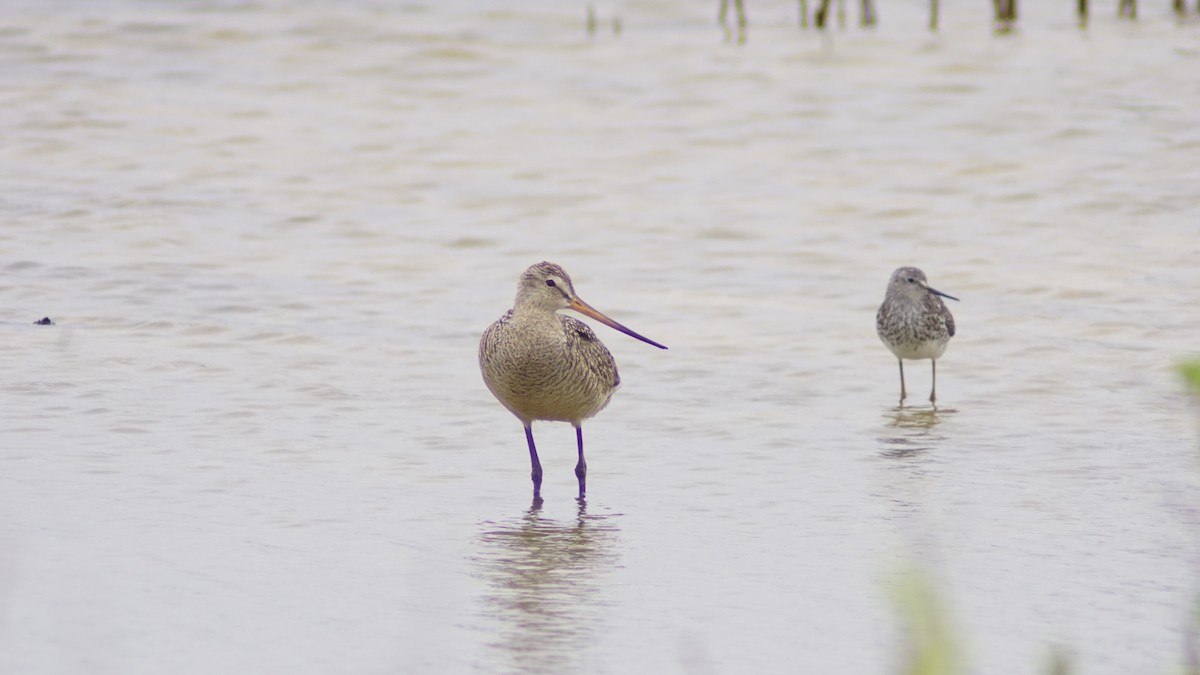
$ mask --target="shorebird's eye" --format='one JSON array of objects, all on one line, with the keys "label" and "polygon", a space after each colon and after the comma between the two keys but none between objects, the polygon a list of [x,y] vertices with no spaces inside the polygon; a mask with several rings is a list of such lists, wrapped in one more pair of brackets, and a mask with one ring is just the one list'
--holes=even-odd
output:
[{"label": "shorebird's eye", "polygon": [[914,279],[911,277],[910,277],[906,279],[908,283],[914,283]]},{"label": "shorebird's eye", "polygon": [[555,287],[556,285],[555,281],[552,279],[547,279],[546,281],[546,285],[550,287]]}]

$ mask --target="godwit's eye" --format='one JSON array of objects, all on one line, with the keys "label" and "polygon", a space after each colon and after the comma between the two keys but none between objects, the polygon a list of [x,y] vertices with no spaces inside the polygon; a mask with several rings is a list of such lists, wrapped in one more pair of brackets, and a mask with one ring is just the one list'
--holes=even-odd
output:
[{"label": "godwit's eye", "polygon": [[911,277],[910,277],[906,279],[908,283],[914,283],[914,279]]},{"label": "godwit's eye", "polygon": [[555,287],[556,285],[555,281],[552,279],[547,279],[546,281],[546,285],[550,287]]}]

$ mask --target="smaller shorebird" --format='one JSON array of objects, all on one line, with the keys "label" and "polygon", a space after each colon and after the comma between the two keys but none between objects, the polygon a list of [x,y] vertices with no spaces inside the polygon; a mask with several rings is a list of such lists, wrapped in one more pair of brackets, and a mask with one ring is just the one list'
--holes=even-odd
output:
[{"label": "smaller shorebird", "polygon": [[524,428],[531,461],[535,500],[540,497],[542,471],[531,428],[533,420],[570,422],[576,429],[578,460],[575,470],[581,499],[586,493],[586,472],[581,423],[606,407],[620,383],[616,362],[586,323],[557,313],[561,309],[572,309],[637,339],[662,349],[666,347],[640,335],[594,309],[577,296],[570,277],[560,266],[546,261],[530,266],[520,277],[514,307],[482,333],[478,360],[486,386],[501,403],[520,420]]},{"label": "smaller shorebird", "polygon": [[893,272],[888,285],[885,298],[877,313],[876,323],[878,336],[899,360],[901,385],[900,404],[906,399],[903,364],[904,359],[931,359],[933,382],[929,401],[936,404],[936,360],[942,356],[951,337],[955,336],[955,322],[949,310],[940,298],[959,299],[929,287],[923,270],[913,267],[902,267]]}]

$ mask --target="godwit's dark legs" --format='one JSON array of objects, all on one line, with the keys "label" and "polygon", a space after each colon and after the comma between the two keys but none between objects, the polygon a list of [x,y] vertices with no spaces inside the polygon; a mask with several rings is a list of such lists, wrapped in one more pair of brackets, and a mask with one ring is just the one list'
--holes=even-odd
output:
[{"label": "godwit's dark legs", "polygon": [[575,471],[578,480],[579,492],[579,497],[584,498],[586,491],[586,478],[587,468],[584,456],[582,429],[581,425],[575,427],[577,437],[578,459]]},{"label": "godwit's dark legs", "polygon": [[532,431],[531,426],[525,426],[524,429],[529,450],[532,471],[531,476],[534,488],[534,498],[540,497],[540,488],[542,481],[542,469],[537,452]]}]

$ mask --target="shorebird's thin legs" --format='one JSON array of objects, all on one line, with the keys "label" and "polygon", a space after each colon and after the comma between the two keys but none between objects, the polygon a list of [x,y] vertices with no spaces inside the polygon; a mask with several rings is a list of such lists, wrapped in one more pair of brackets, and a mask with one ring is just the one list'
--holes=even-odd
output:
[{"label": "shorebird's thin legs", "polygon": [[540,488],[542,481],[542,469],[537,452],[532,432],[531,426],[525,426],[524,429],[529,450],[532,470],[531,477],[533,482],[535,499],[540,496]]},{"label": "shorebird's thin legs", "polygon": [[901,384],[901,388],[900,403],[902,405],[906,397],[905,378],[904,380],[903,359],[898,359],[900,375]]},{"label": "shorebird's thin legs", "polygon": [[930,402],[936,405],[936,360],[931,359],[932,367],[932,387],[930,397]]},{"label": "shorebird's thin legs", "polygon": [[586,478],[587,468],[584,455],[582,429],[581,426],[575,426],[576,431],[578,452],[578,461],[574,471],[578,479],[579,491],[579,497],[584,498],[586,491]]}]

